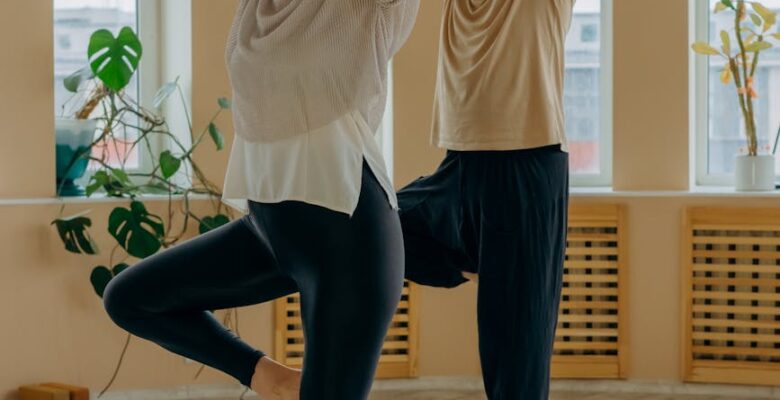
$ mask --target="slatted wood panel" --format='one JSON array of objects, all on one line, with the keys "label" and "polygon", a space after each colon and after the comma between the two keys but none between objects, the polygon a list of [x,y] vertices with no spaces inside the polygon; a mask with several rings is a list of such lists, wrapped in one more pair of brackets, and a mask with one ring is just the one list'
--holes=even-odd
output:
[{"label": "slatted wood panel", "polygon": [[780,209],[757,209],[694,207],[686,211],[683,224],[683,275],[684,349],[683,369],[686,380],[696,382],[729,383],[768,385],[780,385]]},{"label": "slatted wood panel", "polygon": [[569,223],[562,295],[551,374],[555,378],[620,378],[626,376],[627,323],[626,306],[627,293],[626,242],[626,228],[623,207],[615,205],[571,205],[569,213]]},{"label": "slatted wood panel", "polygon": [[[385,340],[376,374],[377,378],[407,378],[417,376],[417,314],[415,302],[416,285],[406,281],[402,293],[402,298],[397,309]],[[288,366],[301,368],[303,362],[304,342],[302,324],[300,316],[300,296],[295,294],[275,301],[275,358]]]}]

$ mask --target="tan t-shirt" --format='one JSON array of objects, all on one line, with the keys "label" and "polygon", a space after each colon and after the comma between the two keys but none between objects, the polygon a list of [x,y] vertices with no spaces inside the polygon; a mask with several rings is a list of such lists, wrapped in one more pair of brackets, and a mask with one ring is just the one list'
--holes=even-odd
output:
[{"label": "tan t-shirt", "polygon": [[571,22],[574,0],[445,0],[432,135],[433,144],[450,150],[509,150],[531,148],[559,144],[567,151],[563,108],[564,54],[565,37]]}]

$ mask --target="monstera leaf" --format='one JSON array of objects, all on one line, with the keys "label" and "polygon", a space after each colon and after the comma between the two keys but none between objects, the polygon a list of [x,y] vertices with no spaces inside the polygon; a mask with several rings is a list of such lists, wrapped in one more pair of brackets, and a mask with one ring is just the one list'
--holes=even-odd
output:
[{"label": "monstera leaf", "polygon": [[217,228],[230,222],[229,218],[225,215],[219,214],[211,218],[209,216],[202,218],[199,227],[199,231],[201,235],[209,231]]},{"label": "monstera leaf", "polygon": [[106,287],[113,277],[112,273],[109,269],[104,266],[96,266],[92,271],[90,276],[90,280],[95,291],[98,296],[102,298]]},{"label": "monstera leaf", "polygon": [[91,70],[109,89],[118,92],[128,85],[133,75],[137,70],[143,51],[141,42],[133,30],[129,27],[123,27],[116,38],[109,30],[103,29],[95,31],[91,37],[88,48],[88,56]]},{"label": "monstera leaf", "polygon": [[128,254],[140,258],[145,258],[154,254],[161,248],[161,243],[164,233],[164,227],[161,218],[155,215],[150,214],[142,203],[138,201],[133,201],[129,209],[120,207],[115,208],[110,214],[108,228],[109,232],[125,250]]},{"label": "monstera leaf", "polygon": [[94,268],[91,273],[90,277],[90,281],[97,295],[102,298],[104,294],[105,289],[111,280],[130,266],[124,262],[116,265],[111,269],[101,265]]},{"label": "monstera leaf", "polygon": [[68,251],[79,254],[97,254],[98,248],[96,244],[89,234],[87,228],[91,226],[91,220],[84,216],[90,211],[86,211],[69,217],[54,220],[52,224],[56,226],[59,235],[65,246]]},{"label": "monstera leaf", "polygon": [[121,263],[116,265],[112,268],[112,272],[114,276],[116,276],[129,267],[129,265],[125,263]]}]

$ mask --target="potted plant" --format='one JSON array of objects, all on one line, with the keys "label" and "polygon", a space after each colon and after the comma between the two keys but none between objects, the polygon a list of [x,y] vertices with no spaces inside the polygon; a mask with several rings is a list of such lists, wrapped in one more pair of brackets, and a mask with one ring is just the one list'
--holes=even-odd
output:
[{"label": "potted plant", "polygon": [[[97,135],[92,127],[81,128],[84,141],[76,145],[82,148],[75,160],[94,163],[98,168],[90,177],[84,193],[88,197],[98,192],[108,196],[127,200],[127,204],[115,207],[104,222],[115,243],[102,265],[95,265],[92,257],[84,257],[90,268],[89,280],[95,293],[101,297],[108,283],[130,266],[129,258],[143,259],[173,245],[189,235],[193,220],[201,234],[227,223],[232,219],[232,211],[222,203],[220,189],[208,179],[192,157],[195,150],[210,138],[217,151],[224,149],[223,136],[215,122],[219,115],[230,108],[230,102],[225,98],[217,99],[213,116],[201,131],[194,130],[178,80],[165,84],[156,94],[151,110],[142,106],[124,91],[136,72],[142,57],[142,44],[132,29],[125,26],[115,38],[109,30],[97,30],[90,38],[88,50],[88,66],[70,76],[66,82],[74,91],[82,91],[85,100],[72,120],[85,120],[96,110],[102,111],[91,120],[96,121]],[[93,223],[88,211],[66,216],[64,203],[53,223],[66,250],[77,254],[96,255],[101,252],[90,234]],[[165,118],[158,110],[176,92],[182,103],[190,140],[184,140],[172,132]],[[168,149],[152,155],[150,169],[142,171],[124,167],[131,152],[135,148],[152,149],[151,143],[165,142]],[[198,215],[191,207],[192,195],[199,195],[213,207],[209,215]],[[155,195],[157,201],[165,201],[163,216],[154,214],[146,204],[149,195]],[[237,310],[227,310],[223,317],[224,324],[238,333]],[[113,375],[100,394],[105,392],[116,377],[131,338],[128,334]],[[116,151],[111,144],[123,140],[126,150]],[[88,151],[101,148],[112,146],[111,159],[108,151]],[[127,139],[129,131],[133,131],[132,140]]]},{"label": "potted plant", "polygon": [[73,94],[70,100],[64,105],[62,114],[55,119],[56,166],[57,196],[83,196],[85,192],[84,188],[75,184],[74,181],[82,177],[87,169],[93,141],[98,125],[98,120],[89,118],[106,94],[105,88],[101,82],[94,82],[90,69],[87,67],[72,74],[64,80],[64,87]]},{"label": "potted plant", "polygon": [[721,80],[725,85],[734,83],[744,126],[747,144],[747,154],[737,155],[734,181],[736,189],[742,191],[775,190],[775,154],[763,154],[759,152],[754,102],[759,96],[755,88],[755,77],[759,64],[761,53],[772,48],[772,39],[780,40],[780,33],[770,33],[777,22],[777,14],[757,1],[735,0],[718,0],[715,6],[715,13],[730,11],[734,13],[734,31],[720,31],[721,44],[719,49],[704,42],[695,42],[692,46],[693,51],[701,55],[722,57],[725,62],[721,75]]}]

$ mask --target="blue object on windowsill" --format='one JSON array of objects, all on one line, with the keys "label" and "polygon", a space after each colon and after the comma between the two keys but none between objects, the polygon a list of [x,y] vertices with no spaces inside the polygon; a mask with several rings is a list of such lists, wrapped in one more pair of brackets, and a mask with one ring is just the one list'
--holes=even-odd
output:
[{"label": "blue object on windowsill", "polygon": [[55,121],[56,143],[56,196],[69,197],[85,195],[85,189],[73,181],[83,176],[87,168],[91,151],[91,144],[94,138],[97,122],[96,120],[83,120],[59,118]]}]

